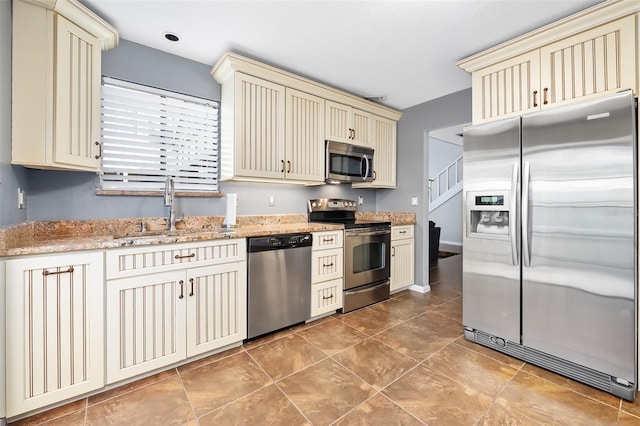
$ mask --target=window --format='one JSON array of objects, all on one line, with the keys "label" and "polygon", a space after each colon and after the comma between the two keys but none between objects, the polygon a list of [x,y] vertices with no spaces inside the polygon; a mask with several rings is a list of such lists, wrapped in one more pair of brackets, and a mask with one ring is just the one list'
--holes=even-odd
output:
[{"label": "window", "polygon": [[102,171],[100,181],[102,190],[153,191],[163,191],[167,177],[174,177],[176,190],[194,192],[218,192],[218,182],[219,102],[202,99],[105,77],[102,82]]}]

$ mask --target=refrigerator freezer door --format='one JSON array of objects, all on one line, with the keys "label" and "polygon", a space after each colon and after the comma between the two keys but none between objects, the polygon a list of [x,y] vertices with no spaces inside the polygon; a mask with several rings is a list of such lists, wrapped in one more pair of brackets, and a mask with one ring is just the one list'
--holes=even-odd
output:
[{"label": "refrigerator freezer door", "polygon": [[522,192],[522,209],[523,255],[528,258],[523,259],[522,340],[523,345],[635,383],[635,348],[634,223],[635,219],[634,182],[634,139],[635,111],[631,92],[623,92],[612,96],[523,116],[522,132],[523,167]]},{"label": "refrigerator freezer door", "polygon": [[520,116],[464,129],[464,181],[463,204],[465,208],[465,218],[463,226],[463,325],[515,342],[520,343],[520,292],[519,225],[517,208],[520,167]]}]

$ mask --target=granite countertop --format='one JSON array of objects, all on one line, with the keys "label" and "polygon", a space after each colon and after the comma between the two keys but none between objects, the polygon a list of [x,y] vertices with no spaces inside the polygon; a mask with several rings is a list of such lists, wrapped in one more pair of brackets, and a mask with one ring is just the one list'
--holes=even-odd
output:
[{"label": "granite countertop", "polygon": [[[288,215],[238,216],[238,226],[230,230],[222,229],[223,217],[188,217],[178,224],[176,231],[167,231],[166,218],[142,218],[99,220],[73,220],[30,222],[6,228],[0,230],[0,256],[4,257],[119,248],[126,247],[203,241],[219,239],[242,238],[291,233],[328,231],[342,229],[343,225],[323,223],[309,223],[305,214]],[[415,213],[380,213],[358,212],[359,219],[389,221],[394,225],[404,225],[415,224]],[[147,231],[141,232],[143,222]]]}]

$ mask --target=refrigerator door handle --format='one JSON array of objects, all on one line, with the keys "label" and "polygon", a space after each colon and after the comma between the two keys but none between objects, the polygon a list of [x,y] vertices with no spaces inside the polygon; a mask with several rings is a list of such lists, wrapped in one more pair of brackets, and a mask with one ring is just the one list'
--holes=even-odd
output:
[{"label": "refrigerator door handle", "polygon": [[522,236],[523,258],[523,263],[525,267],[530,267],[529,233],[528,226],[529,222],[528,218],[529,214],[529,191],[530,169],[530,162],[524,161],[522,181],[523,182],[522,191],[522,202],[521,206],[522,216]]},{"label": "refrigerator door handle", "polygon": [[509,219],[509,231],[511,239],[512,262],[514,266],[518,266],[518,259],[517,238],[516,234],[517,230],[516,222],[515,218],[517,217],[517,196],[518,174],[518,164],[517,162],[513,164],[512,175],[511,192],[509,213],[511,217]]}]

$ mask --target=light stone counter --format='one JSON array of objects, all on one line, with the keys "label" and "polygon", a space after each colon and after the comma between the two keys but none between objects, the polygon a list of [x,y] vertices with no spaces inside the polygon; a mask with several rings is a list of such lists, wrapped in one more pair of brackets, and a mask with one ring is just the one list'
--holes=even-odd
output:
[{"label": "light stone counter", "polygon": [[[183,222],[177,224],[177,231],[167,231],[166,218],[140,218],[97,220],[70,220],[31,222],[0,229],[0,257],[44,254],[117,248],[123,247],[178,243],[230,238],[243,238],[281,234],[307,232],[317,232],[343,229],[343,225],[322,223],[308,223],[306,214],[283,215],[238,216],[238,226],[229,231],[222,229],[223,216],[203,217],[186,217]],[[389,221],[394,225],[415,224],[415,213],[382,213],[358,212],[358,219]],[[147,231],[141,232],[143,222]]]}]

